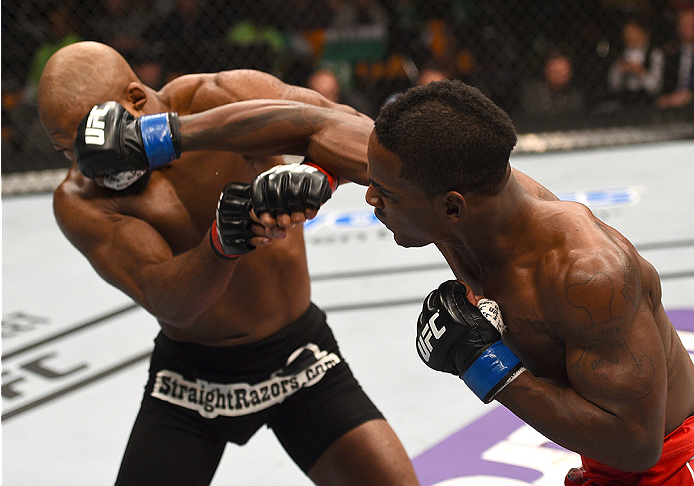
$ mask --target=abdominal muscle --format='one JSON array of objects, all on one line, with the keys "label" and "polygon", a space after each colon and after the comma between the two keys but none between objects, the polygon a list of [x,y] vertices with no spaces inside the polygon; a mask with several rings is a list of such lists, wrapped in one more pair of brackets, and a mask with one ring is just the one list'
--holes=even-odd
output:
[{"label": "abdominal muscle", "polygon": [[251,343],[266,338],[290,324],[304,314],[310,303],[310,279],[308,274],[302,226],[290,230],[290,234],[285,240],[275,240],[271,245],[261,248],[241,257],[228,287],[219,300],[199,316],[190,327],[181,328],[161,323],[162,331],[172,340],[190,342],[211,346],[227,346]]}]

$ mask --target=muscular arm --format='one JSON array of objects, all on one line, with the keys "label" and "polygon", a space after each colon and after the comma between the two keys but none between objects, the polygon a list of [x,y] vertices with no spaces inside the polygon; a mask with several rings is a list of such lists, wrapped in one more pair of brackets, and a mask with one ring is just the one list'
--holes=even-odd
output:
[{"label": "muscular arm", "polygon": [[660,457],[664,437],[666,394],[666,364],[661,340],[652,314],[642,296],[640,279],[634,262],[621,250],[611,258],[588,257],[575,262],[568,271],[561,295],[554,299],[554,305],[562,322],[557,330],[559,336],[565,343],[566,366],[571,388],[558,388],[525,372],[498,395],[497,400],[548,438],[565,447],[612,467],[628,471],[640,471],[650,468]]},{"label": "muscular arm", "polygon": [[197,113],[229,103],[259,99],[274,99],[300,102],[326,108],[332,109],[368,119],[367,115],[362,114],[350,106],[333,102],[318,92],[307,88],[288,84],[273,75],[261,71],[241,69],[208,74],[198,74],[181,76],[167,85],[174,99],[173,108],[181,114],[188,113]]},{"label": "muscular arm", "polygon": [[253,100],[225,105],[200,113],[180,117],[181,147],[183,151],[200,150],[221,150],[238,152],[250,155],[263,156],[286,154],[305,155],[316,161],[327,171],[360,184],[368,185],[366,148],[373,124],[369,118],[344,112],[302,103],[282,100]]},{"label": "muscular arm", "polygon": [[140,219],[121,214],[109,207],[114,201],[79,192],[74,183],[68,180],[54,194],[54,212],[61,230],[76,248],[83,253],[102,278],[124,292],[163,323],[182,328],[190,326],[196,318],[217,301],[226,288],[237,264],[237,260],[225,260],[214,255],[206,237],[195,248],[173,257],[170,247],[153,227]]}]

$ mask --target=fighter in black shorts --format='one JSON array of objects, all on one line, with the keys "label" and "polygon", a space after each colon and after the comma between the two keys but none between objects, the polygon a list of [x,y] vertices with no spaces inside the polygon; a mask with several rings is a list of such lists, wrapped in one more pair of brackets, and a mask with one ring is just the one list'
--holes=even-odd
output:
[{"label": "fighter in black shorts", "polygon": [[[361,389],[339,351],[338,346],[321,310],[312,304],[303,316],[277,333],[255,343],[229,347],[213,347],[173,341],[161,333],[156,339],[145,396],[119,473],[117,485],[154,484],[158,469],[163,467],[184,484],[209,484],[227,442],[244,445],[262,425],[270,426],[288,454],[307,473],[328,446],[353,428],[370,420],[384,418]],[[188,451],[183,460],[161,448],[158,468],[147,468],[152,458],[148,451],[165,442],[168,450],[182,448]],[[154,477],[143,477],[142,472],[149,470]]]},{"label": "fighter in black shorts", "polygon": [[[46,64],[38,89],[38,107],[42,123],[55,148],[75,163],[75,138],[81,122],[82,166],[74,164],[54,195],[54,212],[61,230],[106,281],[127,294],[156,318],[161,328],[154,352],[149,385],[121,467],[119,483],[138,486],[208,484],[227,440],[243,443],[266,422],[311,480],[318,485],[418,485],[412,464],[393,430],[362,393],[337,350],[321,314],[312,307],[305,244],[301,224],[289,229],[287,238],[275,242],[251,229],[248,186],[257,176],[283,164],[281,154],[309,155],[326,170],[342,179],[366,185],[366,148],[373,121],[346,106],[335,104],[312,90],[291,86],[264,72],[242,70],[180,76],[156,92],[142,83],[121,55],[104,44],[82,41],[59,50]],[[239,136],[220,144],[200,139],[174,163],[166,164],[182,147],[168,139],[157,140],[156,131],[177,132],[176,118],[180,114],[182,131],[219,127],[221,119],[200,127],[202,111],[229,115]],[[264,115],[272,104],[296,105],[299,101],[325,110],[317,119],[267,120]],[[298,173],[319,184],[320,196],[329,195],[328,178],[317,169],[306,166]],[[118,150],[136,148],[145,141],[149,148],[144,167],[135,167],[138,157]],[[339,112],[349,123],[321,124],[331,111]],[[305,346],[304,354],[319,361],[314,367],[291,353]],[[224,110],[239,105],[234,114]]]}]

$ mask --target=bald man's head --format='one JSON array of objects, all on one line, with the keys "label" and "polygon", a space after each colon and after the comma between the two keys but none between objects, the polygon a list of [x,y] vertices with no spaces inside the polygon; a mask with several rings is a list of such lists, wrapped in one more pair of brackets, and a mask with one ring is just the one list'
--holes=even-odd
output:
[{"label": "bald man's head", "polygon": [[140,82],[127,61],[115,50],[108,46],[95,42],[81,42],[66,46],[58,51],[50,58],[43,71],[38,88],[38,108],[41,121],[57,150],[63,152],[72,160],[71,151],[77,126],[81,120],[95,104],[111,100],[125,103],[130,84]]}]

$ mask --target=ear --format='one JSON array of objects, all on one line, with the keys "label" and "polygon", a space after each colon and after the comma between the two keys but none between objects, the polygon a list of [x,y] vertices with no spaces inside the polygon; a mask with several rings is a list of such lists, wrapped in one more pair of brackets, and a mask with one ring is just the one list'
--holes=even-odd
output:
[{"label": "ear", "polygon": [[144,106],[147,101],[147,95],[145,90],[141,84],[136,82],[131,82],[128,86],[126,90],[126,96],[127,100],[131,103],[134,109],[138,111],[142,111]]},{"label": "ear", "polygon": [[445,209],[445,217],[452,222],[462,219],[466,215],[467,203],[465,197],[460,193],[456,191],[449,191],[443,195],[443,202]]}]

